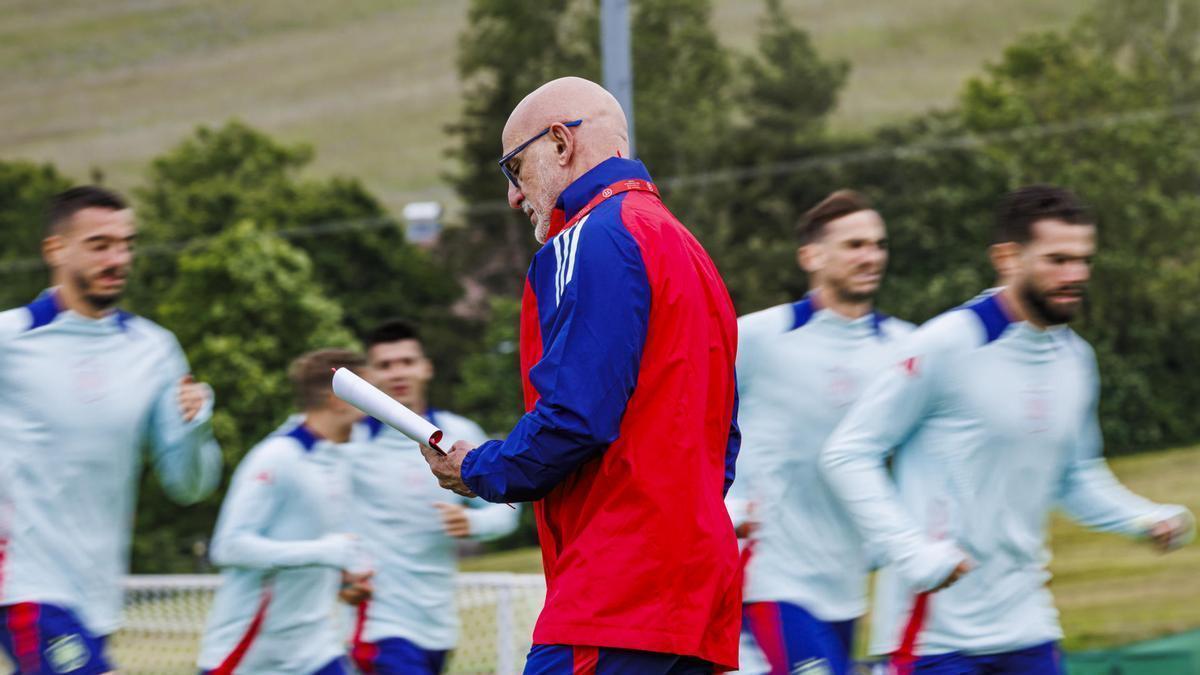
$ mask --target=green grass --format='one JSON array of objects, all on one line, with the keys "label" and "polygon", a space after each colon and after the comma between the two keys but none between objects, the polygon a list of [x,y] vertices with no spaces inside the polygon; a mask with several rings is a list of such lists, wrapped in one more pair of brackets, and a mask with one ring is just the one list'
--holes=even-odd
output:
[{"label": "green grass", "polygon": [[[313,172],[323,175],[336,172],[358,176],[393,209],[415,198],[452,198],[439,177],[450,167],[444,153],[451,140],[442,130],[461,108],[455,66],[456,37],[466,21],[467,0],[315,0],[299,3],[282,0],[111,0],[101,3],[77,1],[0,0],[0,151],[3,157],[50,160],[81,180],[97,167],[115,187],[127,189],[139,183],[148,159],[177,143],[198,124],[218,124],[236,116],[286,140],[312,142],[319,155]],[[859,130],[952,102],[963,81],[1023,31],[1066,26],[1087,0],[1007,0],[990,4],[971,0],[858,0],[851,2],[786,0],[787,9],[812,32],[823,53],[849,59],[854,67],[833,126],[845,130]],[[762,4],[754,0],[716,0],[713,23],[724,42],[743,50],[751,48]]]},{"label": "green grass", "polygon": [[[1155,554],[1148,546],[1121,537],[1089,533],[1059,517],[1052,526],[1053,574],[1052,588],[1062,615],[1067,649],[1087,649],[1131,642],[1200,627],[1200,546],[1195,544],[1166,556]],[[1197,478],[1200,474],[1200,447],[1119,458],[1111,463],[1121,480],[1136,492],[1158,501],[1186,504],[1195,513],[1200,513],[1200,492],[1197,488]]]}]

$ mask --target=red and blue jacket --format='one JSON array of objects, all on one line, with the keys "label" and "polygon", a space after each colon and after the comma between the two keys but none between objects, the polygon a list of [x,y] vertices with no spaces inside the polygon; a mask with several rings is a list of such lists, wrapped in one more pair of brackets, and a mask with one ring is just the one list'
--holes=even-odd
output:
[{"label": "red and blue jacket", "polygon": [[740,437],[736,424],[736,313],[718,270],[697,240],[665,207],[641,162],[611,157],[575,181],[560,196],[548,242],[534,257],[525,285],[521,324],[521,362],[527,412],[505,440],[486,443],[464,457],[461,476],[473,491],[488,501],[537,501],[535,507],[547,586],[547,601],[533,634],[534,642],[643,650],[699,657],[731,669],[736,666],[740,617],[741,583],[736,540],[722,498],[732,481]]}]

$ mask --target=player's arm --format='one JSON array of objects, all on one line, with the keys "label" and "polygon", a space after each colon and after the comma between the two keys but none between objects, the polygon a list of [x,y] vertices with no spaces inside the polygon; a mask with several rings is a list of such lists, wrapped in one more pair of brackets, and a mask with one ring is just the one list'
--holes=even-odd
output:
[{"label": "player's arm", "polygon": [[645,265],[637,245],[628,234],[600,223],[582,227],[574,260],[560,255],[560,264],[573,264],[572,279],[564,285],[556,322],[559,327],[539,362],[530,371],[530,381],[541,397],[532,410],[523,416],[505,440],[487,442],[465,456],[460,473],[468,489],[490,502],[532,501],[541,498],[583,463],[599,454],[618,437],[621,420],[637,379],[647,329],[651,298]]},{"label": "player's arm", "polygon": [[222,464],[221,451],[213,436],[211,422],[214,398],[210,386],[192,381],[186,359],[178,344],[172,341],[164,370],[168,376],[161,386],[151,415],[149,432],[152,464],[155,472],[168,494],[179,503],[194,503],[206,497],[214,491],[219,483]]},{"label": "player's arm", "polygon": [[883,562],[894,564],[911,587],[918,591],[930,591],[943,585],[967,558],[952,542],[935,540],[927,535],[900,501],[885,465],[887,456],[913,433],[936,405],[940,355],[934,336],[918,333],[907,341],[903,359],[876,377],[835,430],[821,453],[820,464],[823,476],[845,507],[869,546],[882,554]]},{"label": "player's arm", "polygon": [[[314,566],[350,569],[356,549],[353,535],[340,533],[327,535],[317,540],[276,540],[267,536],[269,525],[282,511],[292,483],[289,460],[293,459],[287,447],[268,441],[251,451],[235,472],[221,509],[211,547],[211,559],[217,566],[268,569]],[[280,444],[289,442],[279,439]]]},{"label": "player's arm", "polygon": [[1103,440],[1098,416],[1099,384],[1092,356],[1092,401],[1077,442],[1075,451],[1064,468],[1060,484],[1059,504],[1067,514],[1082,525],[1096,530],[1120,533],[1136,537],[1152,537],[1164,550],[1186,544],[1194,536],[1195,524],[1191,513],[1183,506],[1158,504],[1133,493],[1120,483],[1112,473],[1102,455]]}]

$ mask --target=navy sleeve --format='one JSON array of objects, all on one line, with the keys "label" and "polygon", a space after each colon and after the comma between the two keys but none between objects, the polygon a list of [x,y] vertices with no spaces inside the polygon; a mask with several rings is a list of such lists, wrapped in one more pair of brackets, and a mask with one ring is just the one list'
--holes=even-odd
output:
[{"label": "navy sleeve", "polygon": [[736,463],[740,450],[742,436],[738,424],[739,396],[735,388],[733,408],[725,457],[725,478],[723,492],[723,496],[727,495],[736,478]]},{"label": "navy sleeve", "polygon": [[534,408],[521,418],[506,440],[486,443],[468,454],[462,465],[462,480],[479,496],[491,502],[537,501],[582,464],[596,456],[616,440],[627,403],[636,385],[649,319],[651,294],[641,250],[622,222],[584,221],[553,239],[556,263],[554,279],[536,292],[553,294],[557,305],[551,329],[546,332],[544,357],[530,370],[529,379],[540,397]]}]

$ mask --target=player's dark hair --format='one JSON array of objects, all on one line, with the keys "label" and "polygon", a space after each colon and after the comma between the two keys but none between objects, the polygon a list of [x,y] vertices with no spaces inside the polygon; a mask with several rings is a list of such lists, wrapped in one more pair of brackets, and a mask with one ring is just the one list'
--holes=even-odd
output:
[{"label": "player's dark hair", "polygon": [[1047,184],[1033,184],[1016,189],[1002,198],[997,209],[994,243],[1016,242],[1024,245],[1033,239],[1033,224],[1043,220],[1058,220],[1069,224],[1094,225],[1095,221],[1088,207],[1071,190]]},{"label": "player's dark hair", "polygon": [[294,389],[296,404],[300,410],[309,410],[322,407],[328,399],[328,395],[332,390],[332,370],[344,367],[356,372],[362,371],[366,365],[365,356],[352,350],[328,348],[306,353],[296,358],[289,367],[288,374]]},{"label": "player's dark hair", "polygon": [[75,213],[88,208],[100,208],[118,211],[128,209],[128,204],[125,199],[113,191],[94,185],[86,185],[71,188],[55,195],[50,199],[47,209],[44,233],[46,237],[61,232],[61,228]]},{"label": "player's dark hair", "polygon": [[362,341],[365,349],[369,350],[376,345],[407,340],[415,340],[420,341],[420,334],[414,324],[399,318],[392,318],[384,321],[374,326],[363,335]]},{"label": "player's dark hair", "polygon": [[821,238],[828,223],[851,214],[872,209],[870,202],[866,197],[856,191],[848,189],[840,189],[830,194],[809,210],[802,216],[797,226],[797,232],[802,244],[809,244]]}]

